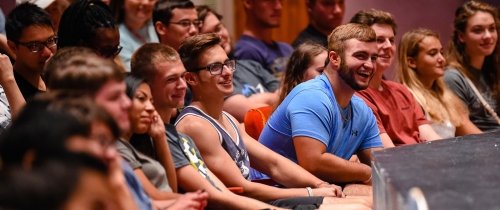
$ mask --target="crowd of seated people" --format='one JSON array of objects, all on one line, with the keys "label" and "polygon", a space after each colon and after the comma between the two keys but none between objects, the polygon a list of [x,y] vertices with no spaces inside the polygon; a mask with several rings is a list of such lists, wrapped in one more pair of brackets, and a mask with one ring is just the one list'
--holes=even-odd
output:
[{"label": "crowd of seated people", "polygon": [[[373,152],[387,148],[500,130],[500,57],[498,8],[480,1],[468,1],[456,9],[453,32],[449,45],[440,42],[438,33],[426,28],[415,28],[405,32],[396,47],[396,19],[388,12],[372,8],[359,11],[344,25],[345,4],[343,0],[306,0],[309,23],[292,44],[273,40],[272,31],[279,26],[283,1],[243,0],[243,10],[247,16],[242,36],[234,44],[217,11],[206,5],[196,5],[190,0],[51,0],[20,3],[5,15],[5,35],[0,35],[0,187],[0,209],[118,209],[122,210],[149,209],[373,209],[372,168]],[[394,64],[398,76],[395,81],[386,80],[382,75]]]}]

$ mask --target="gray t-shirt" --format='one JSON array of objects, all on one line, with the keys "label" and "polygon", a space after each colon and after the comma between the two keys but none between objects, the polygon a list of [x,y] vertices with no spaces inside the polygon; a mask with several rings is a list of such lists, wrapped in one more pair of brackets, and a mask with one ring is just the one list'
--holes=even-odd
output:
[{"label": "gray t-shirt", "polygon": [[[488,112],[481,103],[479,99],[476,95],[464,76],[456,69],[450,68],[445,71],[444,79],[449,88],[466,104],[469,110],[469,118],[477,127],[483,131],[491,130],[495,129],[499,129],[500,127],[496,121]],[[499,108],[496,101],[493,97],[490,89],[483,75],[479,71],[472,71],[472,73],[476,73],[479,80],[474,83],[477,89],[478,89],[482,96],[492,108],[494,110],[499,114]]]},{"label": "gray t-shirt", "polygon": [[208,173],[208,169],[203,160],[200,153],[192,139],[184,134],[178,133],[175,127],[170,124],[165,125],[169,146],[173,159],[174,164],[176,169],[189,165],[195,168],[198,172],[201,175],[211,183],[215,188],[219,189],[211,179]]},{"label": "gray t-shirt", "polygon": [[269,92],[273,92],[280,86],[279,82],[274,75],[270,74],[262,65],[255,61],[249,60],[237,60],[236,66],[236,70],[233,74],[233,82],[234,90],[232,95],[239,94],[249,97],[254,94],[261,93]]},{"label": "gray t-shirt", "polygon": [[120,153],[124,160],[126,160],[134,170],[140,168],[149,180],[159,191],[173,192],[168,184],[167,175],[165,170],[161,164],[157,161],[145,155],[138,151],[129,143],[125,141],[118,140],[116,144],[118,152]]}]

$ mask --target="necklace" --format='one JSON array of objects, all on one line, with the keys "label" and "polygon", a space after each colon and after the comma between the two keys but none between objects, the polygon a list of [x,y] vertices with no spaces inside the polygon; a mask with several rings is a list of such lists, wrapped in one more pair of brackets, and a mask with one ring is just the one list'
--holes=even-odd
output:
[{"label": "necklace", "polygon": [[340,104],[336,104],[338,105],[339,112],[342,119],[343,124],[343,128],[345,128],[347,126],[347,122],[351,119],[352,113],[351,104],[349,101],[349,103],[345,109],[340,106]]}]

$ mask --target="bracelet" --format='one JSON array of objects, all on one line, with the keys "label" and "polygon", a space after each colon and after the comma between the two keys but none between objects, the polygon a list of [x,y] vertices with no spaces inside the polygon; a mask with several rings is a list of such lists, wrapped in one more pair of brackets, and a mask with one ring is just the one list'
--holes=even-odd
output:
[{"label": "bracelet", "polygon": [[311,187],[306,187],[307,192],[309,197],[313,196],[313,192]]}]

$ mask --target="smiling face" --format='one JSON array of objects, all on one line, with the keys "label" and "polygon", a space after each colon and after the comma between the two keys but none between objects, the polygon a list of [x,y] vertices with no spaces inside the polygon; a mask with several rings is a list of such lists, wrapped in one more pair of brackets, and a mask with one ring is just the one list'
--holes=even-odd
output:
[{"label": "smiling face", "polygon": [[[377,44],[374,42],[363,42],[356,39],[350,39],[344,42],[345,48],[344,56],[341,57],[339,72],[339,77],[349,86],[355,91],[363,90],[367,88],[371,79],[373,76],[377,59]],[[330,57],[331,57],[334,52],[330,52]]]},{"label": "smiling face", "polygon": [[307,69],[304,73],[303,77],[303,81],[306,81],[314,78],[319,75],[323,73],[325,64],[325,60],[326,60],[328,55],[326,51],[325,51],[315,56],[314,57],[311,62],[311,63]]},{"label": "smiling face", "polygon": [[154,90],[152,93],[154,104],[158,109],[163,108],[177,108],[182,107],[184,103],[184,99],[186,92],[187,86],[183,76],[186,71],[180,59],[175,61],[161,61],[155,64],[155,71],[157,71],[156,75],[151,82],[151,89]]},{"label": "smiling face", "polygon": [[132,22],[130,23],[137,22],[137,21],[143,23],[149,20],[152,16],[153,8],[156,2],[156,0],[125,0],[123,8],[124,8],[125,20],[125,22]]},{"label": "smiling face", "polygon": [[[190,85],[193,87],[193,92],[195,97],[210,96],[219,95],[222,97],[229,95],[233,92],[233,83],[232,85],[233,70],[226,65],[224,65],[221,74],[216,75],[212,75],[209,71],[205,69],[195,72],[189,72],[190,76],[194,77],[194,83],[188,80]],[[198,64],[200,68],[216,63],[220,63],[222,64],[229,60],[228,56],[220,45],[216,45],[205,50],[203,52],[198,59]]]},{"label": "smiling face", "polygon": [[464,32],[459,34],[459,41],[465,44],[465,52],[469,55],[487,56],[492,54],[497,44],[498,34],[494,19],[491,14],[486,12],[479,11],[469,18]]},{"label": "smiling face", "polygon": [[132,101],[132,105],[129,111],[129,117],[131,124],[131,129],[133,133],[139,134],[143,134],[149,131],[153,118],[154,110],[153,103],[153,99],[151,94],[151,90],[148,84],[142,82],[137,88],[133,96]]},{"label": "smiling face", "polygon": [[431,36],[426,36],[419,44],[419,51],[416,58],[409,58],[409,66],[413,69],[415,69],[420,80],[433,81],[444,75],[445,58],[442,53],[443,49],[440,41],[438,38]]},{"label": "smiling face", "polygon": [[370,27],[375,31],[376,35],[378,51],[377,66],[377,71],[385,71],[392,63],[394,59],[394,55],[396,51],[395,36],[393,30],[391,26],[386,24],[375,24]]}]

